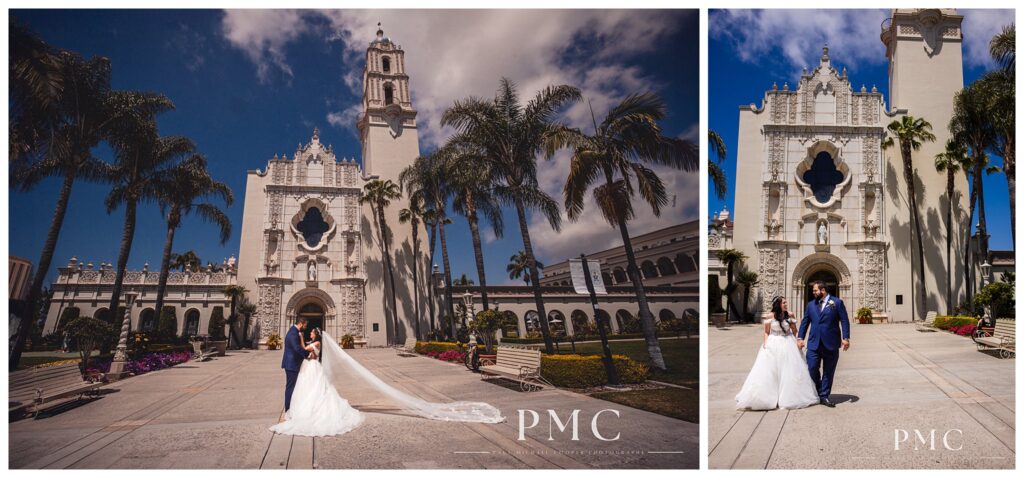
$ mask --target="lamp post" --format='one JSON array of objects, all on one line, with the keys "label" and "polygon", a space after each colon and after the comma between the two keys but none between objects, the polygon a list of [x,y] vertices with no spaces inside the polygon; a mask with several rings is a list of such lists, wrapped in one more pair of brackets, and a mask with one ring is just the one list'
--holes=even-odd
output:
[{"label": "lamp post", "polygon": [[124,370],[127,360],[127,355],[126,351],[128,334],[131,326],[131,310],[138,294],[135,292],[125,292],[125,313],[123,318],[119,341],[107,377],[110,380],[118,380],[124,376]]},{"label": "lamp post", "polygon": [[[987,260],[980,266],[982,275],[981,280],[981,284],[982,288],[991,283],[991,266]],[[990,304],[985,304],[983,309],[984,311],[982,321],[985,325],[991,327],[993,323]]]}]

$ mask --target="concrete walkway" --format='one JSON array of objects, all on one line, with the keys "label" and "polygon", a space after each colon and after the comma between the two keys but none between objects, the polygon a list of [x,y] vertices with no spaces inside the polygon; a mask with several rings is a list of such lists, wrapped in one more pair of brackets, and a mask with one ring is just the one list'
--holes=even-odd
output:
[{"label": "concrete walkway", "polygon": [[[282,414],[284,376],[279,367],[281,351],[238,351],[205,363],[190,363],[133,378],[106,387],[103,397],[44,418],[21,420],[10,424],[9,440],[10,468],[605,468],[697,468],[699,425],[556,389],[527,393],[481,380],[462,366],[423,357],[401,358],[391,349],[360,349],[352,355],[388,383],[430,401],[483,400],[499,408],[508,421],[500,424],[470,424],[433,421],[399,412],[375,392],[354,381],[339,387],[341,394],[368,416],[362,427],[339,437],[316,438],[274,435],[268,429]],[[572,432],[548,431],[548,408],[556,410],[563,422],[578,408],[578,441],[572,440]],[[519,409],[534,409],[541,415],[538,426],[524,429],[524,440],[519,440]],[[591,419],[602,409],[616,409],[622,414],[603,413],[598,420],[600,435],[620,438],[615,441],[600,441],[591,433]],[[533,421],[526,411],[526,425]]]},{"label": "concrete walkway", "polygon": [[[712,469],[729,468],[759,469],[773,468],[1014,468],[1014,441],[1014,359],[1004,360],[976,350],[972,340],[943,332],[918,332],[913,324],[853,325],[850,351],[841,353],[831,398],[838,406],[833,409],[818,405],[793,411],[743,412],[735,410],[735,397],[752,365],[761,341],[761,326],[745,325],[709,330],[709,465]],[[896,447],[902,430],[908,438]],[[945,434],[950,448],[960,450],[947,450],[942,443]],[[924,443],[916,437],[915,429],[921,433]],[[933,429],[935,449],[930,449]]]}]

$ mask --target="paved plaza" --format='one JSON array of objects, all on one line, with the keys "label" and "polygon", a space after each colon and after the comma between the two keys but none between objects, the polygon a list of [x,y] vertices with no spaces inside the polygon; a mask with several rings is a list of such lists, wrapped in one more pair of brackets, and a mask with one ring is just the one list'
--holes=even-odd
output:
[{"label": "paved plaza", "polygon": [[[356,382],[339,386],[340,393],[368,416],[363,426],[339,437],[315,438],[275,435],[267,429],[282,416],[284,379],[280,351],[235,351],[206,363],[191,362],[103,387],[103,397],[40,419],[25,419],[9,424],[10,468],[592,468],[697,468],[699,425],[556,389],[528,393],[484,381],[461,366],[423,357],[398,357],[394,350],[379,348],[353,350],[354,357],[391,385],[429,401],[485,401],[499,408],[508,421],[500,424],[474,424],[431,421],[396,410],[377,393]],[[578,441],[573,441],[571,429],[549,431],[548,409],[556,409],[563,423],[574,409],[578,409]],[[519,440],[518,408],[538,411],[538,425],[524,430],[523,440]],[[602,413],[598,421],[600,435],[616,441],[600,441],[591,432],[592,417],[602,409],[616,409],[622,414]],[[526,426],[533,421],[527,411]]]},{"label": "paved plaza", "polygon": [[[1013,468],[1015,459],[1014,359],[1005,360],[976,350],[972,340],[943,332],[919,332],[913,324],[852,325],[850,351],[841,353],[832,393],[835,409],[818,405],[791,411],[746,412],[736,411],[734,399],[755,359],[762,336],[761,325],[741,325],[709,330],[709,467],[757,469],[769,468]],[[902,430],[908,439],[895,446]],[[935,450],[931,449],[933,431]],[[942,443],[945,435],[949,449]]]}]

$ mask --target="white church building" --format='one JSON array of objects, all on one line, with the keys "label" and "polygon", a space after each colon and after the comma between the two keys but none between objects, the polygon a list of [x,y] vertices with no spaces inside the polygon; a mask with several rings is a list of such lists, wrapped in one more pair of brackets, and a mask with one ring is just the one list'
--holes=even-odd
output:
[{"label": "white church building", "polygon": [[[823,280],[846,304],[851,315],[862,306],[894,321],[922,320],[928,311],[946,311],[946,267],[952,265],[954,302],[964,289],[962,265],[955,251],[963,251],[963,232],[969,225],[967,194],[953,196],[953,258],[947,262],[945,217],[950,204],[945,192],[945,175],[934,170],[934,158],[945,145],[955,95],[963,86],[961,16],[951,9],[896,9],[882,27],[881,36],[889,62],[889,102],[875,87],[857,84],[855,76],[835,63],[826,46],[817,65],[806,69],[797,82],[771,86],[758,105],[740,106],[734,214],[722,231],[711,229],[709,258],[712,272],[719,271],[724,282],[724,268],[716,266],[715,250],[728,247],[739,249],[747,256],[746,267],[759,274],[760,283],[755,295],[759,313],[768,310],[775,295],[787,296],[793,311],[801,315],[813,280]],[[899,148],[882,150],[887,124],[905,115],[927,119],[936,138],[913,153],[920,216],[923,220],[926,295],[923,308],[917,297],[917,258]],[[969,191],[965,178],[958,174],[955,188],[961,192]]]},{"label": "white church building", "polygon": [[[246,186],[237,282],[248,289],[257,307],[256,321],[262,345],[271,333],[284,334],[298,316],[306,317],[312,327],[319,327],[337,339],[348,333],[372,347],[401,342],[415,334],[412,267],[420,267],[419,278],[428,277],[425,258],[414,265],[410,227],[399,225],[398,211],[405,206],[403,200],[395,201],[385,211],[391,243],[398,307],[399,331],[394,326],[387,294],[391,293],[382,260],[379,232],[369,205],[358,204],[363,186],[373,179],[397,181],[399,173],[419,155],[417,126],[402,49],[379,30],[367,49],[363,78],[364,92],[358,126],[362,148],[363,168],[356,161],[337,157],[332,147],[321,143],[317,131],[290,156],[270,158],[265,169],[249,172]],[[426,310],[426,280],[420,280],[420,310]]]}]

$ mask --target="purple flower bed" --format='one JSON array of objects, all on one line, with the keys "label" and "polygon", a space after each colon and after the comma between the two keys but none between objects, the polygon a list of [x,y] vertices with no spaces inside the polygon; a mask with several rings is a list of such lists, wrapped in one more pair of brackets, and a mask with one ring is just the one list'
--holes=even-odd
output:
[{"label": "purple flower bed", "polygon": [[[179,351],[176,352],[147,353],[140,358],[135,360],[129,360],[124,368],[126,372],[134,375],[138,375],[170,367],[188,361],[191,357],[191,352]],[[90,362],[89,372],[107,373],[110,370],[111,360],[105,360],[96,362]]]}]

